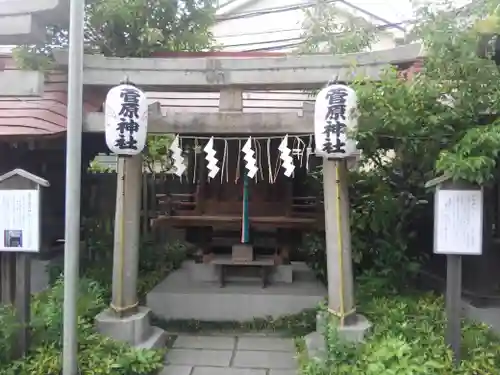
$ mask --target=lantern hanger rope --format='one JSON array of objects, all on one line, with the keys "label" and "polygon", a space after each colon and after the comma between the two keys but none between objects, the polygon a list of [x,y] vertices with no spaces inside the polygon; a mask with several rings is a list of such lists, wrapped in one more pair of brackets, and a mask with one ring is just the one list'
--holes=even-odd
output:
[{"label": "lantern hanger rope", "polygon": [[[179,134],[179,137],[183,139],[207,140],[213,139],[216,140],[232,141],[230,140],[244,141],[251,137],[253,141],[254,140],[282,139],[288,134],[272,136],[254,136],[252,135],[236,137],[212,136],[205,136],[185,135]],[[296,134],[288,135],[289,138],[298,139],[305,137],[311,137],[314,135],[311,133],[305,133],[303,134]]]},{"label": "lantern hanger rope", "polygon": [[[413,135],[403,136],[396,136],[385,134],[374,133],[369,136],[375,138],[377,137],[389,139],[406,140],[416,139],[421,140],[427,140],[436,139],[440,137],[452,136],[455,134],[449,133],[445,133],[438,136],[424,136],[426,135],[418,136]],[[216,140],[247,140],[250,136],[254,139],[260,140],[273,139],[282,139],[287,134],[279,136],[254,136],[250,135],[241,137],[234,137],[214,136],[213,139]],[[184,135],[180,134],[179,137],[185,139],[191,139],[208,140],[212,138],[211,136],[206,136]],[[290,138],[295,138],[312,137],[315,135],[311,133],[306,133],[302,134],[293,134],[287,136]]]}]

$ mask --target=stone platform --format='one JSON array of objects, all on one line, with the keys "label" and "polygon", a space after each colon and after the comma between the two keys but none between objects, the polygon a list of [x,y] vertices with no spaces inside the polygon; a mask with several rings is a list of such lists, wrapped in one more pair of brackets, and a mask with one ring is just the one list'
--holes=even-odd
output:
[{"label": "stone platform", "polygon": [[292,338],[269,337],[256,335],[243,335],[235,336],[225,335],[223,336],[178,336],[167,354],[165,367],[159,375],[297,375],[296,349]]},{"label": "stone platform", "polygon": [[275,318],[288,314],[298,313],[305,309],[315,308],[327,295],[327,290],[315,277],[312,271],[303,263],[293,263],[293,283],[281,282],[273,282],[264,290],[258,278],[228,277],[227,284],[224,288],[220,288],[218,282],[209,281],[205,282],[194,280],[191,272],[193,263],[185,262],[182,268],[172,273],[152,290],[147,296],[147,305],[155,315],[166,320],[175,319],[209,321],[248,321],[258,318],[265,318],[271,316]]},{"label": "stone platform", "polygon": [[[217,261],[221,263],[231,263],[232,259],[231,256],[217,256],[212,263],[196,263],[193,261],[185,263],[190,279],[195,282],[219,282],[219,271]],[[269,275],[269,279],[271,283],[293,283],[294,265],[290,264],[286,265],[278,265],[274,266],[272,271]],[[249,277],[259,278],[261,277],[259,273],[254,272],[259,270],[254,268],[236,267],[230,276],[231,281],[248,281]],[[256,260],[269,261],[273,264],[273,260],[272,257],[263,257]]]}]

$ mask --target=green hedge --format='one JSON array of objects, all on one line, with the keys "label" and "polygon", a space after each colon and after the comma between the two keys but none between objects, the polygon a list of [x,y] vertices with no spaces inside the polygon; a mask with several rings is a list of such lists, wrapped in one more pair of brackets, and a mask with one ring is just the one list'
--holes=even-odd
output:
[{"label": "green hedge", "polygon": [[[95,332],[93,321],[96,314],[106,308],[105,297],[106,291],[97,282],[86,279],[82,279],[80,283],[80,291],[77,308],[78,314],[79,368],[82,374],[123,375],[147,375],[154,374],[162,367],[163,351],[136,349],[103,337]],[[13,341],[15,327],[12,310],[6,306],[0,310],[0,375],[60,375],[62,368],[62,354],[63,288],[62,280],[58,280],[52,288],[34,297],[32,301],[32,318],[31,327],[33,339],[29,355],[21,360],[13,362],[9,360],[10,345]]]},{"label": "green hedge", "polygon": [[[474,324],[464,321],[462,332],[463,336],[463,360],[459,368],[454,368],[452,361],[452,354],[445,344],[444,335],[446,324],[444,304],[443,298],[432,294],[408,293],[404,295],[390,292],[392,288],[381,283],[375,288],[363,289],[359,297],[360,309],[373,323],[372,333],[363,344],[355,346],[340,341],[336,335],[335,322],[329,323],[327,339],[328,354],[325,362],[312,361],[302,358],[302,375],[491,375],[499,373],[500,363],[500,339],[491,333],[485,325]],[[362,289],[367,285],[361,285]]]},{"label": "green hedge", "polygon": [[[87,221],[87,248],[80,260],[82,276],[78,301],[78,347],[79,368],[82,375],[92,374],[107,375],[145,375],[156,374],[163,365],[164,351],[135,349],[95,333],[94,322],[95,316],[109,305],[112,279],[113,237],[110,228],[96,221]],[[29,356],[13,363],[9,357],[16,327],[13,311],[10,307],[0,307],[0,375],[60,375],[62,368],[62,352],[63,292],[62,265],[55,265],[49,271],[52,281],[52,288],[33,297],[31,327],[32,341]],[[138,294],[140,299],[173,270],[179,267],[185,258],[187,248],[185,244],[177,241],[161,245],[154,244],[150,239],[142,239],[139,269]]]}]

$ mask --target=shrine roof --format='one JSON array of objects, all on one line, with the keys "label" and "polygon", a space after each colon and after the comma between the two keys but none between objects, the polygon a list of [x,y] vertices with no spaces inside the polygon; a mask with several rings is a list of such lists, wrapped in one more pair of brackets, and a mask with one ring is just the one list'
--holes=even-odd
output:
[{"label": "shrine roof", "polygon": [[[53,135],[62,134],[66,131],[67,91],[67,74],[64,72],[51,72],[46,75],[40,95],[24,96],[4,96],[0,95],[0,137],[11,136],[20,136],[24,137]],[[21,71],[16,66],[11,56],[7,55],[0,55],[0,72],[11,71]],[[86,111],[97,111],[98,105],[92,105],[87,101],[84,105]]]}]

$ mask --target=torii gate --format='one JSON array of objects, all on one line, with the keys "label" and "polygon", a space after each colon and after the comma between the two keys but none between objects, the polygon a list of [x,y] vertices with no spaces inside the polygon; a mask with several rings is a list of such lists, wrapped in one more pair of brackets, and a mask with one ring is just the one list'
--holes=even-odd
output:
[{"label": "torii gate", "polygon": [[[336,77],[341,82],[350,82],[356,74],[378,81],[383,70],[394,65],[409,67],[422,56],[421,47],[418,43],[382,51],[332,56],[316,55],[257,58],[109,58],[97,55],[86,55],[84,61],[84,85],[96,89],[107,89],[118,84],[126,76],[143,90],[152,91],[191,91],[220,92],[219,113],[197,113],[168,111],[162,114],[158,103],[150,104],[149,132],[160,134],[176,133],[181,134],[221,134],[262,135],[314,133],[312,106],[305,102],[302,113],[293,112],[269,113],[243,113],[242,108],[242,95],[245,90],[315,89],[323,86],[331,77]],[[142,309],[137,309],[137,297],[136,293],[139,237],[141,157],[133,157],[123,167],[125,182],[125,202],[135,202],[116,208],[124,211],[126,224],[125,251],[115,260],[113,296],[113,304],[121,313],[114,316],[108,315],[98,323],[101,330],[116,338],[135,344],[138,337],[130,327],[139,327],[147,316]],[[331,201],[325,208],[327,242],[329,310],[341,316],[354,311],[353,285],[349,235],[345,235],[349,225],[344,226],[344,244],[337,244],[336,221],[329,207],[337,205]],[[0,95],[20,95],[39,96],[43,88],[43,73],[30,71],[14,72],[0,72]],[[84,132],[104,133],[104,114],[99,112],[85,114]],[[325,178],[325,198],[337,196],[337,189],[343,203],[349,202],[345,188],[339,187],[333,178]],[[67,67],[68,55],[66,51],[56,51],[55,58],[60,67]],[[325,163],[324,175],[335,176],[333,164]],[[341,263],[337,256],[341,251],[348,262]],[[159,333],[148,328],[150,335]],[[20,85],[11,85],[14,78]],[[343,217],[343,223],[348,223],[348,218]]]},{"label": "torii gate", "polygon": [[[92,87],[109,88],[116,85],[125,75],[141,89],[149,91],[220,91],[219,113],[192,113],[169,111],[162,115],[158,102],[150,105],[149,133],[202,134],[235,134],[250,135],[314,133],[312,107],[305,104],[302,113],[243,113],[242,94],[244,90],[291,90],[312,89],[322,87],[328,79],[334,76],[341,82],[348,82],[358,75],[377,81],[385,69],[394,65],[412,64],[422,56],[421,44],[412,44],[383,51],[331,56],[325,55],[254,58],[112,58],[96,55],[87,55],[84,59],[84,85]],[[340,169],[341,185],[335,182],[335,162],[324,162],[325,217],[327,250],[329,311],[341,317],[342,325],[357,324],[356,319],[348,319],[355,311],[350,243],[349,217],[342,217],[342,228],[344,240],[339,243],[337,229],[338,222],[333,211],[337,204],[331,197],[340,197],[340,204],[345,216],[349,213],[345,163]],[[124,167],[125,188],[124,206],[117,207],[126,217],[125,254],[117,254],[122,259],[115,259],[113,302],[120,311],[119,316],[135,314],[137,305],[136,288],[140,208],[138,203],[141,169],[141,157],[134,157]],[[89,132],[104,132],[104,113],[92,113],[87,115],[83,130]],[[66,51],[58,51],[54,56],[61,67],[67,64],[68,56]],[[128,275],[119,287],[118,275]],[[101,319],[101,329],[113,335]]]}]

